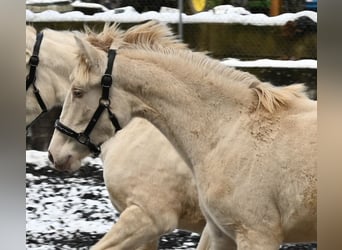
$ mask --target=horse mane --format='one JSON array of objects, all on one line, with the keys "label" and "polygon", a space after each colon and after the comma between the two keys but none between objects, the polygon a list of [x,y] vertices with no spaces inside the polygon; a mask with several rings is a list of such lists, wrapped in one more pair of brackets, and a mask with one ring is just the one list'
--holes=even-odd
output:
[{"label": "horse mane", "polygon": [[[36,30],[32,25],[26,25],[26,50],[31,50],[29,51],[33,50],[34,42],[34,40],[36,36],[37,31]],[[32,42],[31,40],[32,38]]]},{"label": "horse mane", "polygon": [[[186,62],[190,62],[197,74],[206,77],[210,75],[216,78],[220,78],[220,81],[225,82],[227,78],[236,82],[241,82],[244,84],[234,84],[245,89],[251,89],[256,93],[257,101],[257,105],[256,109],[264,108],[267,112],[272,113],[282,107],[290,106],[291,101],[295,98],[308,98],[304,93],[306,89],[303,84],[295,84],[284,87],[278,87],[266,82],[262,82],[255,76],[249,73],[224,65],[217,60],[211,58],[202,52],[193,52],[187,48],[187,45],[179,41],[174,35],[168,26],[155,21],[150,21],[140,25],[134,26],[125,32],[121,31],[116,24],[111,26],[106,22],[102,33],[96,34],[88,29],[88,35],[87,40],[94,46],[106,52],[112,47],[117,47],[133,57],[144,57],[146,51],[156,63],[160,63],[160,54],[171,57],[175,56],[180,57]],[[138,52],[142,52],[141,56]]]},{"label": "horse mane", "polygon": [[172,32],[170,28],[166,25],[155,21],[149,21],[143,24],[134,26],[129,29],[125,32],[119,29],[119,25],[117,24],[110,25],[110,24],[106,22],[102,32],[96,33],[87,26],[84,27],[87,34],[87,41],[92,45],[106,52],[112,47],[118,48],[127,47],[135,48],[150,49],[154,50],[160,47],[171,47],[175,49],[183,49],[188,48],[186,44],[181,42]]},{"label": "horse mane", "polygon": [[26,25],[26,32],[30,32],[31,33],[36,34],[36,29],[31,25]]},{"label": "horse mane", "polygon": [[100,49],[101,50],[108,52],[108,51],[113,43],[117,43],[118,44],[123,43],[123,31],[119,29],[119,25],[115,23],[112,25],[108,24],[110,23],[105,23],[104,27],[102,32],[98,33],[96,33],[87,26],[85,24],[84,28],[87,35],[87,41],[92,45]]},{"label": "horse mane", "polygon": [[134,26],[126,31],[124,35],[124,41],[128,47],[129,46],[138,48],[151,49],[156,49],[164,47],[170,47],[174,49],[186,49],[188,44],[183,43],[176,37],[168,26],[164,24],[160,23],[156,21],[149,21],[141,25]]},{"label": "horse mane", "polygon": [[308,98],[305,92],[306,88],[304,84],[292,84],[288,86],[284,86],[278,87],[271,84],[267,82],[262,82],[255,76],[249,73],[218,63],[214,60],[210,60],[208,63],[206,59],[203,59],[206,66],[205,68],[215,71],[215,74],[219,74],[224,77],[228,77],[235,80],[235,81],[242,82],[241,86],[247,86],[257,94],[257,105],[256,110],[260,109],[262,106],[267,112],[272,113],[282,107],[286,107],[290,105],[294,99],[302,98],[307,99]]},{"label": "horse mane", "polygon": [[260,84],[253,84],[248,87],[253,90],[254,90],[257,95],[258,99],[258,103],[257,108],[261,106],[265,108],[268,112],[272,113],[279,108],[288,106],[292,102],[294,98],[301,98],[308,99],[305,93],[306,87],[302,84],[293,84],[288,86],[278,87],[274,86],[269,83],[265,82],[261,82]]},{"label": "horse mane", "polygon": [[[151,52],[152,58],[156,63],[160,63],[160,52],[165,56],[170,56],[170,58],[174,56],[181,57],[183,62],[189,62],[193,67],[191,70],[197,75],[202,75],[202,78],[206,78],[211,77],[219,82],[225,83],[220,85],[229,86],[235,92],[247,89],[251,89],[256,93],[257,101],[256,110],[260,109],[262,106],[267,112],[272,113],[282,107],[288,107],[293,101],[295,99],[301,98],[308,99],[307,95],[305,94],[306,88],[303,84],[294,84],[287,86],[278,87],[266,82],[262,82],[254,75],[222,64],[219,60],[211,58],[204,53],[200,52],[192,52],[188,50],[177,50],[173,48],[158,47],[157,49],[152,52],[150,48],[146,48]],[[146,58],[145,54],[138,55],[134,50],[125,49],[125,54],[131,55],[134,57],[142,57]],[[237,84],[226,84],[228,78],[230,80]]]}]

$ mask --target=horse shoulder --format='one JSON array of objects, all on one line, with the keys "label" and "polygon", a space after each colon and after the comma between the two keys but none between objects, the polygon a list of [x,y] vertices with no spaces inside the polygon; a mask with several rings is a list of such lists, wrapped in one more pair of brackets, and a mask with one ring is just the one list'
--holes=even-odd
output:
[{"label": "horse shoulder", "polygon": [[[104,143],[102,156],[104,164],[104,177],[112,200],[114,204],[120,203],[122,208],[127,207],[130,203],[139,204],[152,214],[170,213],[177,217],[183,225],[189,227],[200,223],[200,228],[203,227],[203,217],[199,209],[197,194],[194,181],[190,170],[167,139],[151,124],[145,120],[138,118],[134,118],[121,132],[117,133],[115,137]],[[158,200],[158,202],[151,202],[154,200]]]}]

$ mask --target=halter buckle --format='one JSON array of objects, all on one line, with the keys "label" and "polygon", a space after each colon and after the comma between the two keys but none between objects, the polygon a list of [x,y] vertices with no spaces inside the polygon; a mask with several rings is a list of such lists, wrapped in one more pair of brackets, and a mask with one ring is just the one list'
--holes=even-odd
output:
[{"label": "halter buckle", "polygon": [[108,99],[100,98],[99,100],[99,104],[107,108],[110,106],[110,99]]},{"label": "halter buckle", "polygon": [[[32,84],[33,88],[33,93],[36,93],[34,94],[39,93],[39,89],[37,88],[36,88],[35,84]],[[35,76],[34,79],[36,78]]]},{"label": "halter buckle", "polygon": [[110,88],[112,84],[112,76],[109,74],[105,74],[102,76],[101,85],[106,88]]},{"label": "halter buckle", "polygon": [[92,153],[92,157],[95,158],[99,156],[101,152],[101,150],[100,146],[96,146],[96,148]]},{"label": "halter buckle", "polygon": [[30,58],[30,62],[29,60],[30,65],[35,66],[37,66],[39,63],[39,57],[36,55],[32,55]]},{"label": "halter buckle", "polygon": [[79,133],[77,137],[77,140],[82,144],[86,145],[88,144],[90,140],[89,136],[88,136],[83,133]]}]

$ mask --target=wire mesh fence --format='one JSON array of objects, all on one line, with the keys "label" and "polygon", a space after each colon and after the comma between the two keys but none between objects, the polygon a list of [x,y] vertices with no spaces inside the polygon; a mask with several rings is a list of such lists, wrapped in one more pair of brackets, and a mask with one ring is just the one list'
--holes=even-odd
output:
[{"label": "wire mesh fence", "polygon": [[[316,49],[317,45],[316,35],[317,31],[317,22],[306,15],[299,15],[296,19],[288,21],[284,24],[280,25],[272,23],[261,25],[259,20],[263,19],[266,15],[271,16],[271,12],[280,14],[290,12],[297,12],[306,9],[305,0],[283,1],[260,0],[256,1],[248,0],[159,0],[155,1],[151,0],[85,0],[81,1],[61,0],[51,0],[50,5],[45,1],[27,0],[27,8],[35,12],[51,9],[63,12],[68,12],[74,10],[90,15],[116,8],[112,16],[115,22],[115,14],[125,12],[125,7],[131,6],[139,13],[145,13],[149,11],[166,11],[166,15],[171,12],[170,7],[175,11],[183,11],[189,15],[209,10],[215,14],[215,22],[207,22],[196,18],[200,21],[184,21],[181,14],[178,20],[170,24],[174,31],[193,49],[197,51],[208,51],[212,56],[220,59],[230,57],[251,60],[260,58],[283,59],[317,59]],[[36,22],[37,27],[51,26],[56,29],[70,29],[82,27],[75,22],[69,22],[63,26],[63,22],[52,23]],[[254,12],[253,20],[247,23],[239,22],[239,16],[245,16]],[[273,7],[272,2],[282,2],[279,6]],[[219,4],[226,4],[230,7],[222,8]],[[237,21],[230,21],[237,16]],[[133,20],[131,26],[136,24]],[[65,6],[71,5],[71,9]],[[89,25],[93,26],[94,22]]]},{"label": "wire mesh fence", "polygon": [[[127,6],[132,6],[139,12],[152,10],[159,11],[160,7],[165,6],[175,8],[179,7],[179,3],[183,2],[185,13],[192,14],[207,10],[214,7],[218,5],[229,4],[233,6],[245,8],[253,13],[262,13],[269,14],[272,3],[272,0],[187,0],[183,1],[175,0],[82,0],[85,2],[97,3],[102,5],[107,8],[112,9]],[[310,5],[305,2],[311,3],[315,1],[295,0],[284,0],[279,2],[279,13],[298,12],[309,8],[314,9]]]}]

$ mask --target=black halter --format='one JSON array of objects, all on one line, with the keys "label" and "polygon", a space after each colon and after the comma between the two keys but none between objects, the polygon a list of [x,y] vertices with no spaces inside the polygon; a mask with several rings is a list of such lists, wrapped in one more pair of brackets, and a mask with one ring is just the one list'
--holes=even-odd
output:
[{"label": "black halter", "polygon": [[98,120],[105,109],[107,109],[110,119],[116,131],[120,130],[121,128],[116,116],[110,111],[110,107],[109,90],[112,84],[113,79],[112,78],[112,70],[114,61],[116,54],[116,50],[109,50],[108,55],[107,69],[106,69],[105,73],[102,77],[101,81],[102,89],[102,95],[99,100],[99,105],[88,124],[86,128],[83,132],[79,133],[76,132],[63,124],[57,119],[55,123],[55,128],[61,132],[75,139],[80,143],[88,147],[96,158],[101,152],[100,144],[99,146],[91,142],[89,135],[95,126]]},{"label": "black halter", "polygon": [[39,53],[40,47],[43,37],[43,33],[39,32],[36,37],[36,41],[34,47],[32,55],[29,60],[30,68],[29,75],[27,75],[26,80],[26,92],[31,85],[33,86],[33,92],[35,96],[42,111],[30,124],[26,126],[26,129],[32,125],[41,115],[47,112],[47,109],[45,104],[38,90],[35,85],[36,77],[36,69],[39,63],[39,59],[38,55]]}]

